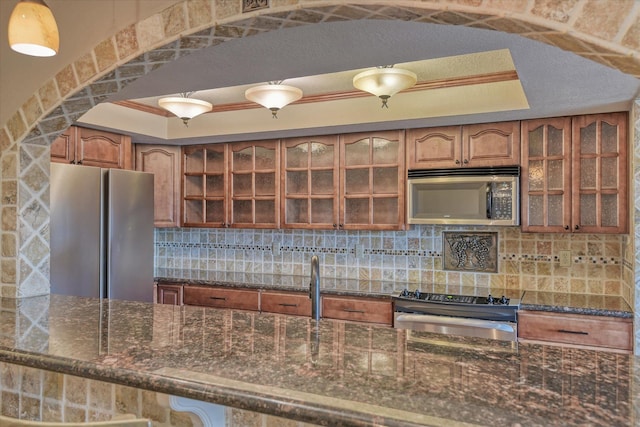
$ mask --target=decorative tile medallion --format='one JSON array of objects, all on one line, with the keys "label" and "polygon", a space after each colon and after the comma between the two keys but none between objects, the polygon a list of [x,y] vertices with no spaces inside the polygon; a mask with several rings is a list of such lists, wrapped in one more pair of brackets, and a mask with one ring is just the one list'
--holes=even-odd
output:
[{"label": "decorative tile medallion", "polygon": [[269,7],[269,0],[243,0],[242,13],[246,13],[261,9],[264,9]]},{"label": "decorative tile medallion", "polygon": [[443,232],[443,268],[446,270],[465,271],[488,272],[497,272],[497,232],[475,233],[447,232]]}]

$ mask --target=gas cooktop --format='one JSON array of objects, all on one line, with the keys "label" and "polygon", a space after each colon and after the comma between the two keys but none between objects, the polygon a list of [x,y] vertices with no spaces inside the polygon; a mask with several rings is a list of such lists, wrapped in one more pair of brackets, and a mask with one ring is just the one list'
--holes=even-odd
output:
[{"label": "gas cooktop", "polygon": [[412,291],[405,289],[397,296],[393,297],[394,311],[398,312],[480,319],[512,322],[516,322],[516,313],[521,301],[515,298],[508,298],[504,295],[498,296],[489,295],[485,296],[446,294],[422,292],[418,290]]}]

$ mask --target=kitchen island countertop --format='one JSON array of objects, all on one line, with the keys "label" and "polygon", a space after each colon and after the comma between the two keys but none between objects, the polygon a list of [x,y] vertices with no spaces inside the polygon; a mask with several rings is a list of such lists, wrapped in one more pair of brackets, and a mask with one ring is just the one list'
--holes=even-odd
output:
[{"label": "kitchen island countertop", "polygon": [[418,334],[386,327],[323,319],[317,324],[309,318],[263,313],[49,295],[18,300],[2,298],[3,332],[0,336],[0,361],[81,376],[323,425],[367,426],[482,425],[574,425],[633,426],[640,420],[640,361],[636,356],[535,344],[522,344],[430,334]]}]

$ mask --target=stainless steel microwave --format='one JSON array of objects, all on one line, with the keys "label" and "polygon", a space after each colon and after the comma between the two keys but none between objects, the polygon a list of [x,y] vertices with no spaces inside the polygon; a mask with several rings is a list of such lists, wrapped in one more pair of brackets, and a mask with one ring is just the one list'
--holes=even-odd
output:
[{"label": "stainless steel microwave", "polygon": [[519,190],[520,166],[509,167],[443,169],[435,170],[410,170],[408,174],[407,198],[408,216],[408,224],[450,224],[518,226],[520,221]]}]

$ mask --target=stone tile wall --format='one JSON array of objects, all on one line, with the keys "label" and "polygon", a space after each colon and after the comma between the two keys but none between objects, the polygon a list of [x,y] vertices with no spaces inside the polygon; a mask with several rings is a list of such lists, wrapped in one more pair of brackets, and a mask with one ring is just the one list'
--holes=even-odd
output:
[{"label": "stone tile wall", "polygon": [[[623,295],[629,302],[631,297],[622,277],[624,235],[601,235],[521,233],[518,227],[497,227],[492,230],[498,232],[498,273],[479,273],[442,270],[442,231],[469,231],[473,228],[419,225],[404,232],[289,230],[178,229],[155,229],[155,265],[159,268],[170,268],[294,275],[308,275],[310,255],[317,254],[320,259],[322,277],[391,281],[414,284],[446,283],[450,286],[473,286],[483,288],[502,288],[528,290],[542,290],[601,295]],[[572,267],[560,267],[558,256],[559,250],[570,250],[572,254]],[[359,289],[365,291],[380,293],[396,292],[395,289]],[[356,256],[356,244],[364,250],[362,256]],[[275,256],[273,250],[274,245],[281,251]],[[485,227],[475,231],[488,231]]]}]

